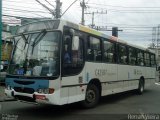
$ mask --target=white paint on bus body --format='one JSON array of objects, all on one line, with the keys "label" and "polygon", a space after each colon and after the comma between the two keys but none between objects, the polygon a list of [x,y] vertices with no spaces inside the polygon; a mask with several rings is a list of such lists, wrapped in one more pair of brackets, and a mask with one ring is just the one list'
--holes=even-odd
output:
[{"label": "white paint on bus body", "polygon": [[160,85],[160,83],[155,83],[156,85]]}]

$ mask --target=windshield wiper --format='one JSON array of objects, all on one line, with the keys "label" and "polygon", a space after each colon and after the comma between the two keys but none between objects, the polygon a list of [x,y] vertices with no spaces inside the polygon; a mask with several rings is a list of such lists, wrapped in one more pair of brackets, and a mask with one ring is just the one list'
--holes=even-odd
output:
[{"label": "windshield wiper", "polygon": [[43,30],[38,34],[33,43],[31,46],[32,46],[32,53],[33,55],[34,48],[42,39],[46,34],[47,32],[45,29]]},{"label": "windshield wiper", "polygon": [[26,43],[28,44],[28,40],[22,32],[21,35],[23,39],[25,42]]},{"label": "windshield wiper", "polygon": [[23,33],[21,33],[21,35],[23,39],[25,42],[24,50],[26,46],[27,43],[28,45],[28,37],[27,39]]}]

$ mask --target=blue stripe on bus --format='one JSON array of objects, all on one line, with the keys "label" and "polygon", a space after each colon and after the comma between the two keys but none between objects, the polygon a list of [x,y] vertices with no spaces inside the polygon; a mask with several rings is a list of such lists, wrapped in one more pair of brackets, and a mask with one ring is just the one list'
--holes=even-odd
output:
[{"label": "blue stripe on bus", "polygon": [[[45,80],[41,79],[43,80],[39,79],[25,79],[11,78],[6,78],[5,82],[7,86],[8,85],[12,87],[12,88],[15,87],[32,88],[36,91],[36,90],[41,88],[41,89],[45,88],[49,88],[49,80]],[[30,81],[34,83],[28,85],[20,84],[14,81],[21,81],[19,82],[24,81],[25,82],[26,81]]]}]

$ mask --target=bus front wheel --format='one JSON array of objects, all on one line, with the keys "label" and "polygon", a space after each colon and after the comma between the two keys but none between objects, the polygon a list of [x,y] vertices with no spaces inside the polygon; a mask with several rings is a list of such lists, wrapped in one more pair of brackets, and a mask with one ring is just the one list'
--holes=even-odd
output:
[{"label": "bus front wheel", "polygon": [[87,108],[91,108],[96,106],[98,104],[100,96],[99,89],[93,84],[92,84],[88,86],[86,92],[85,100],[83,101],[82,102],[83,107]]}]

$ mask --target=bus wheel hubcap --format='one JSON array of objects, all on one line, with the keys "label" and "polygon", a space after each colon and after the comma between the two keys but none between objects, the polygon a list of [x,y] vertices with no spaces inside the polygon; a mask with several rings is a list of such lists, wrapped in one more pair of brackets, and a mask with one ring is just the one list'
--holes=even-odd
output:
[{"label": "bus wheel hubcap", "polygon": [[95,92],[92,90],[88,90],[86,97],[86,100],[90,103],[94,102],[96,97]]}]

